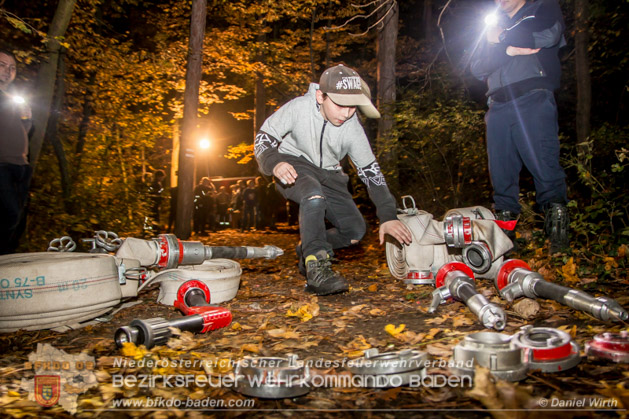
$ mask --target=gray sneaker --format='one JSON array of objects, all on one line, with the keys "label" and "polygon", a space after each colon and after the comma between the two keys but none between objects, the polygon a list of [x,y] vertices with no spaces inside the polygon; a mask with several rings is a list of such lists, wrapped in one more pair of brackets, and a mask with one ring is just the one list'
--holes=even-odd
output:
[{"label": "gray sneaker", "polygon": [[331,269],[331,260],[325,250],[320,250],[314,255],[310,255],[306,258],[305,263],[307,274],[307,280],[306,291],[322,296],[345,292],[349,290],[349,285],[346,279]]}]

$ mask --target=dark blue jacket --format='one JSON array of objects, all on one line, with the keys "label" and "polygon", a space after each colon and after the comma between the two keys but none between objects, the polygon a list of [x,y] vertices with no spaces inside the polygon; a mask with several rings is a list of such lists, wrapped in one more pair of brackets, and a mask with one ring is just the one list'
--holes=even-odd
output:
[{"label": "dark blue jacket", "polygon": [[[497,101],[504,102],[520,96],[534,89],[543,89],[554,90],[559,87],[561,66],[558,55],[558,49],[566,44],[563,35],[565,26],[559,4],[556,0],[539,0],[527,2],[512,18],[502,14],[500,24],[505,30],[500,36],[500,44],[491,44],[486,41],[472,59],[471,70],[474,76],[488,83],[488,96]],[[541,48],[539,52],[529,55],[510,56],[505,52],[508,46],[531,48]]]}]

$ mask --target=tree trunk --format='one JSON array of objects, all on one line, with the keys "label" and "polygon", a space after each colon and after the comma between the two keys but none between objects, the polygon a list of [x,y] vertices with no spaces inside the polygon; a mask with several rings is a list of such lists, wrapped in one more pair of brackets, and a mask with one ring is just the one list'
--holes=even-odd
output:
[{"label": "tree trunk", "polygon": [[73,183],[79,179],[82,160],[83,150],[85,145],[89,123],[89,122],[94,110],[93,105],[93,87],[95,83],[95,74],[93,71],[90,75],[84,99],[81,120],[78,129],[77,141],[75,149],[75,159],[72,176]]},{"label": "tree trunk", "polygon": [[[589,29],[588,24],[589,7],[588,0],[575,0],[575,59],[577,91],[576,128],[579,147],[579,154],[586,153],[587,156],[591,151],[587,143],[591,127],[591,102],[592,98],[591,87],[590,64],[588,54]],[[581,162],[589,162],[589,159],[583,158]]]},{"label": "tree trunk", "polygon": [[[71,186],[67,158],[61,141],[58,134],[58,124],[63,105],[63,100],[65,92],[65,85],[64,81],[65,75],[65,63],[62,55],[59,61],[57,83],[54,96],[54,100],[52,106],[52,111],[47,124],[47,129],[45,135],[45,141],[52,144],[58,163],[61,179],[62,195],[64,207],[68,212],[69,206],[69,201],[71,193]],[[63,55],[65,49],[61,49],[60,54]]]},{"label": "tree trunk", "polygon": [[392,137],[392,130],[394,126],[393,114],[396,97],[396,79],[395,74],[396,44],[398,33],[399,11],[397,2],[393,2],[391,7],[384,8],[384,13],[387,13],[382,23],[382,28],[378,31],[377,44],[377,105],[382,116],[378,122],[377,149],[378,159],[380,164],[387,175],[387,181],[392,190],[397,191],[399,184],[397,178],[397,152]]},{"label": "tree trunk", "polygon": [[35,170],[45,135],[46,127],[50,113],[50,107],[52,103],[60,51],[61,47],[60,39],[64,36],[70,20],[76,0],[59,0],[54,16],[47,35],[47,50],[38,73],[35,88],[35,102],[39,105],[33,108],[33,125],[35,129],[34,133],[30,141],[30,162]]},{"label": "tree trunk", "polygon": [[430,42],[433,36],[433,15],[432,10],[433,4],[433,0],[424,0],[423,8],[422,21],[424,36],[425,41]]},{"label": "tree trunk", "polygon": [[175,234],[182,239],[188,239],[191,234],[191,222],[193,215],[193,195],[195,172],[195,135],[197,123],[198,101],[202,67],[202,48],[205,29],[207,9],[207,0],[193,0],[192,3],[189,48],[186,76],[186,85],[184,95],[184,111],[182,129],[181,150],[179,160],[179,182],[177,208],[177,214],[175,224]]},{"label": "tree trunk", "polygon": [[[254,125],[254,138],[264,122],[266,118],[266,96],[264,84],[264,77],[262,71],[256,72],[255,89],[255,96],[254,100],[255,104]],[[265,60],[263,44],[266,42],[266,35],[261,33],[258,37],[259,53],[258,51],[257,60],[261,66],[265,66]]]}]

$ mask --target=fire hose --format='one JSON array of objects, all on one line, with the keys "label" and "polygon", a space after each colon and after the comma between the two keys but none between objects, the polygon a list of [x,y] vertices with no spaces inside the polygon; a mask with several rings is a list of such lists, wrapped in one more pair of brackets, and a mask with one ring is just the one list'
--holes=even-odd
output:
[{"label": "fire hose", "polygon": [[403,245],[391,238],[387,238],[386,251],[387,264],[392,275],[410,285],[434,285],[436,272],[445,264],[456,261],[462,262],[469,266],[479,278],[494,278],[506,252],[514,245],[497,224],[491,211],[482,207],[472,207],[451,210],[447,212],[443,221],[436,221],[431,214],[417,209],[412,196],[403,196],[402,200],[403,208],[398,210],[398,219],[408,227],[414,238],[409,245]]},{"label": "fire hose", "polygon": [[[150,281],[161,274],[161,278],[177,276],[187,279],[185,274],[177,275],[176,268],[186,265],[201,265],[219,261],[218,257],[239,258],[274,258],[282,254],[282,250],[274,246],[256,247],[216,247],[206,246],[199,242],[181,241],[169,233],[152,240],[129,238],[124,240],[114,256],[100,252],[94,253],[71,252],[75,246],[68,236],[51,243],[51,252],[25,253],[0,256],[0,333],[11,332],[21,329],[30,330],[52,329],[63,330],[80,327],[88,321],[111,312],[124,299],[135,297]],[[235,278],[238,283],[241,271],[239,263],[222,258],[223,262],[213,272],[214,279]],[[98,249],[113,250],[118,246],[119,240],[113,233],[97,232],[94,241]],[[146,268],[163,269],[156,273]],[[168,304],[172,304],[173,299],[168,296]],[[232,287],[235,294],[238,285]]]},{"label": "fire hose", "polygon": [[607,297],[594,297],[583,291],[573,289],[546,281],[540,273],[532,271],[526,262],[516,259],[505,261],[500,268],[495,280],[495,284],[502,296],[510,302],[521,297],[550,299],[580,311],[585,312],[603,321],[626,321],[629,317],[629,313],[614,300]]},{"label": "fire hose", "polygon": [[479,319],[485,327],[499,330],[503,330],[506,324],[506,315],[502,308],[490,302],[481,294],[476,289],[474,283],[474,274],[468,266],[460,262],[452,262],[443,266],[437,273],[436,282],[437,289],[432,293],[432,301],[428,312],[431,313],[435,312],[439,305],[444,303],[453,298],[466,304],[469,308]]},{"label": "fire hose", "polygon": [[182,319],[166,320],[160,317],[145,320],[139,319],[133,320],[129,326],[120,327],[115,333],[115,341],[118,347],[122,347],[124,343],[130,342],[138,345],[144,345],[147,349],[166,343],[172,335],[171,327],[194,333],[202,333],[228,326],[231,322],[232,318],[231,312],[224,308],[210,305],[210,292],[206,285],[198,281],[189,281],[181,285],[178,294],[178,298],[174,305],[186,315]]}]

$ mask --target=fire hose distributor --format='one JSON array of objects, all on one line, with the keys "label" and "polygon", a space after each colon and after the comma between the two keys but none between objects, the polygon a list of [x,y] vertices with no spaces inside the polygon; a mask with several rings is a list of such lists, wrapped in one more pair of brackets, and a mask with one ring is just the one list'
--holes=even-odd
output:
[{"label": "fire hose distributor", "polygon": [[154,241],[158,244],[159,256],[157,263],[159,267],[168,269],[175,268],[180,265],[196,265],[201,264],[206,260],[218,258],[238,259],[251,258],[260,258],[273,259],[283,254],[283,250],[275,246],[267,245],[262,248],[258,247],[240,246],[207,246],[200,242],[192,241],[182,241],[172,234],[161,234]]},{"label": "fire hose distributor", "polygon": [[582,291],[573,289],[546,281],[539,273],[531,270],[528,264],[521,260],[513,259],[505,262],[500,268],[495,280],[495,284],[502,296],[510,302],[521,297],[551,299],[575,309],[588,313],[597,318],[604,321],[624,321],[629,319],[629,313],[614,300],[607,297],[594,297]]},{"label": "fire hose distributor", "polygon": [[495,377],[509,381],[518,381],[525,378],[529,365],[522,360],[522,349],[512,344],[512,336],[506,334],[493,332],[478,332],[466,336],[463,341],[454,347],[453,357],[450,363],[450,369],[457,375],[475,377],[475,364],[488,368]]},{"label": "fire hose distributor", "polygon": [[276,399],[297,397],[307,394],[310,390],[310,382],[311,378],[309,367],[303,361],[299,361],[297,355],[291,354],[287,358],[275,357],[245,357],[237,363],[234,372],[234,390],[248,396],[270,399]]},{"label": "fire hose distributor", "polygon": [[579,354],[580,349],[577,343],[573,342],[569,334],[558,329],[543,327],[533,327],[529,325],[521,328],[521,330],[512,337],[512,343],[523,350],[523,357],[528,364],[530,370],[540,370],[543,372],[555,372],[564,371],[575,366],[580,362],[581,358]]},{"label": "fire hose distributor", "polygon": [[586,343],[585,352],[588,356],[594,357],[598,357],[610,360],[617,363],[629,363],[629,334],[626,330],[619,333],[611,333],[607,332],[602,334],[596,335],[592,341]]},{"label": "fire hose distributor", "polygon": [[480,320],[483,325],[488,328],[493,328],[497,330],[503,330],[506,324],[506,315],[502,308],[490,302],[481,294],[477,292],[474,283],[474,274],[470,268],[464,264],[459,262],[452,262],[443,266],[437,273],[436,282],[437,289],[432,294],[433,298],[428,312],[431,313],[435,312],[439,305],[444,303],[449,299],[453,298],[466,304],[469,308]]},{"label": "fire hose distributor", "polygon": [[118,347],[122,347],[125,342],[131,342],[137,345],[144,345],[148,348],[166,343],[172,334],[169,328],[173,327],[181,330],[196,333],[202,333],[228,326],[231,322],[232,318],[231,312],[225,308],[209,305],[210,293],[208,287],[203,282],[193,280],[182,284],[178,292],[178,296],[174,305],[183,312],[186,316],[180,319],[168,320],[161,318],[154,318],[146,320],[134,319],[129,326],[124,326],[118,329],[115,334],[115,341]]}]

